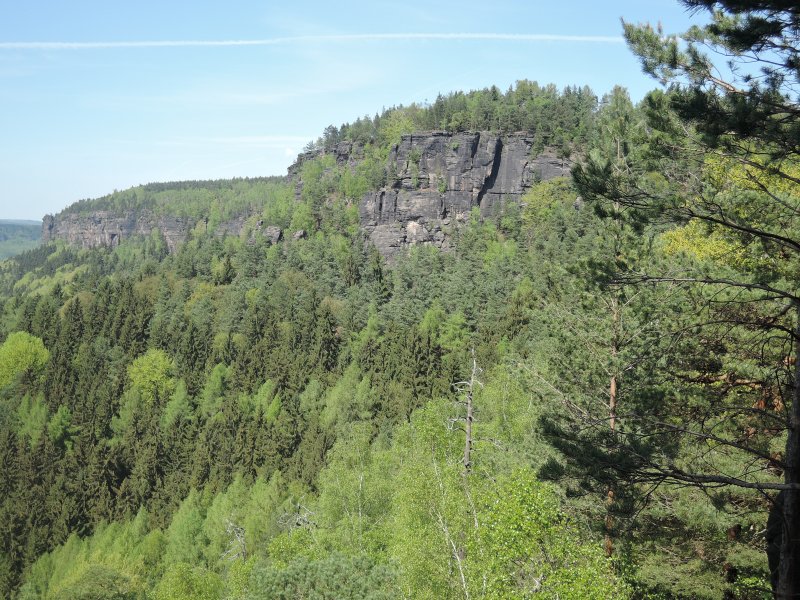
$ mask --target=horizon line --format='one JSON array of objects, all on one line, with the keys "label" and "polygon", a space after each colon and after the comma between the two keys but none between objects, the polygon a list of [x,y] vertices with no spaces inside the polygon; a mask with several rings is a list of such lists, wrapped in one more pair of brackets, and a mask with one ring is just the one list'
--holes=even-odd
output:
[{"label": "horizon line", "polygon": [[295,36],[255,39],[229,40],[163,40],[141,41],[57,42],[51,41],[13,42],[0,42],[0,49],[11,50],[71,50],[94,49],[208,47],[270,46],[303,43],[364,41],[457,40],[477,40],[539,42],[624,43],[624,38],[619,36],[566,35],[556,34],[515,34],[493,33],[369,33],[367,34],[342,34]]}]

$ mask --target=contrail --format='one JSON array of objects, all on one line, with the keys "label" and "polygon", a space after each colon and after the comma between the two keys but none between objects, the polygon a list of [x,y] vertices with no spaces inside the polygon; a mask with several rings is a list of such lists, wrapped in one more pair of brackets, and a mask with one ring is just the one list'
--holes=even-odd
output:
[{"label": "contrail", "polygon": [[304,43],[348,42],[369,41],[422,41],[477,40],[523,42],[566,42],[611,44],[624,43],[624,38],[617,36],[603,36],[540,34],[468,33],[369,33],[363,34],[314,35],[244,40],[184,40],[69,42],[0,42],[0,50],[74,50],[146,48],[215,47],[262,46],[288,45]]}]

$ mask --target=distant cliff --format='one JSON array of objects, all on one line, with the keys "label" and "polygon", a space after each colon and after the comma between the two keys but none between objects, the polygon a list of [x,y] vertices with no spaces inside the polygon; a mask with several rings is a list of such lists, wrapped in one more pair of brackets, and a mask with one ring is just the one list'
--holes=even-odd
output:
[{"label": "distant cliff", "polygon": [[[550,150],[532,157],[533,137],[524,133],[501,135],[484,132],[465,133],[425,132],[406,135],[390,151],[386,167],[386,186],[365,195],[359,203],[359,217],[366,236],[386,258],[390,258],[404,249],[417,244],[429,244],[446,249],[449,244],[449,231],[465,220],[476,206],[484,217],[494,215],[508,202],[516,202],[537,181],[568,175],[571,165]],[[99,210],[91,212],[68,212],[43,218],[42,241],[47,242],[58,238],[83,247],[114,247],[130,236],[149,235],[154,228],[162,232],[171,253],[187,238],[190,231],[198,225],[197,219],[159,214],[147,209],[137,210]],[[356,143],[342,142],[332,150],[338,165],[354,164],[363,158],[363,147]],[[215,226],[215,234],[240,234],[251,214],[243,214]],[[302,162],[318,156],[320,151],[301,154],[289,170],[289,176],[295,183],[299,197],[302,186],[300,175]],[[272,224],[258,222],[255,229],[275,243],[283,238],[283,232]]]},{"label": "distant cliff", "polygon": [[448,243],[447,228],[466,219],[473,208],[478,207],[482,216],[490,216],[500,210],[505,202],[519,202],[521,197],[535,182],[569,174],[570,164],[550,152],[531,157],[532,136],[524,134],[499,135],[485,132],[452,134],[434,132],[404,136],[391,152],[388,161],[389,176],[386,187],[363,198],[359,207],[361,225],[382,254],[388,257],[414,244],[431,244],[445,248]]},{"label": "distant cliff", "polygon": [[121,213],[103,210],[89,214],[45,215],[42,225],[42,239],[44,243],[57,239],[63,240],[69,243],[87,248],[104,246],[114,248],[124,239],[138,235],[149,235],[153,229],[158,229],[164,237],[170,252],[174,252],[178,245],[185,240],[193,224],[184,218],[161,216],[155,216],[151,211],[127,211]]},{"label": "distant cliff", "polygon": [[[42,225],[42,241],[46,243],[53,240],[60,239],[72,244],[86,248],[101,247],[115,248],[122,240],[135,236],[147,236],[154,230],[158,230],[164,238],[170,253],[175,252],[178,246],[187,239],[190,231],[198,225],[197,220],[184,217],[158,216],[147,210],[141,211],[97,211],[90,214],[45,215]],[[214,229],[215,235],[240,235],[250,215],[242,215],[234,219],[218,224]],[[253,229],[254,234],[259,233],[275,244],[282,238],[283,233],[280,228],[273,226],[266,226],[259,220]]]}]

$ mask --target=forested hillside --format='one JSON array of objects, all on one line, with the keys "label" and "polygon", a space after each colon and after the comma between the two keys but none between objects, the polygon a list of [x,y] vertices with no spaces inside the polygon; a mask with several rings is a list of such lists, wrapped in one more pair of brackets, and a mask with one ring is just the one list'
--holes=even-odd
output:
[{"label": "forested hillside", "polygon": [[208,181],[190,181],[146,184],[122,191],[116,191],[101,198],[80,200],[65,208],[62,214],[92,214],[101,211],[150,210],[159,215],[163,214],[180,217],[188,217],[197,220],[208,217],[217,222],[231,218],[263,206],[264,202],[263,196],[275,185],[280,184],[283,178],[276,177]]},{"label": "forested hillside", "polygon": [[[173,252],[158,228],[110,247],[81,248],[56,240],[0,264],[0,595],[19,599],[480,598],[771,598],[773,585],[790,598],[797,575],[791,533],[798,491],[797,306],[798,100],[794,91],[798,63],[789,61],[769,79],[719,91],[708,62],[650,28],[626,26],[626,36],[648,70],[675,85],[634,105],[621,87],[598,98],[587,88],[563,90],[524,81],[505,93],[493,89],[442,96],[431,106],[400,107],[323,132],[291,178],[149,185],[72,205],[67,215],[120,208],[188,219],[193,227]],[[527,131],[538,140],[531,153],[550,147],[578,162],[571,176],[535,182],[520,201],[503,203],[489,216],[475,206],[466,220],[449,228],[450,246],[415,245],[386,262],[360,225],[357,202],[390,179],[388,157],[404,133],[430,129]],[[757,39],[796,59],[798,10],[789,6],[761,21],[736,20],[721,12],[705,36],[742,53]],[[359,159],[338,164],[331,153],[344,140],[359,141]],[[263,223],[286,229],[287,236],[260,235]],[[241,217],[238,234],[215,225]]]},{"label": "forested hillside", "polygon": [[41,235],[41,223],[33,221],[26,221],[4,220],[0,219],[0,260],[10,257],[35,247],[40,243]]}]

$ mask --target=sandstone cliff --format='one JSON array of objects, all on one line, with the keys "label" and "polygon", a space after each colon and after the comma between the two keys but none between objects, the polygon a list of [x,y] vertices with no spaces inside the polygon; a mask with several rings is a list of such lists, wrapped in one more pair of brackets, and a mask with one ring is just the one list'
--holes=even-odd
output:
[{"label": "sandstone cliff", "polygon": [[88,215],[72,214],[51,216],[47,215],[43,218],[42,231],[42,239],[44,243],[57,239],[62,239],[72,244],[88,248],[101,246],[116,247],[124,239],[138,235],[149,235],[153,229],[159,230],[165,238],[169,251],[174,252],[178,245],[185,240],[193,224],[186,219],[176,217],[156,216],[148,211],[119,213],[108,211],[97,211]]},{"label": "sandstone cliff", "polygon": [[550,152],[531,157],[532,137],[525,134],[499,135],[485,132],[451,134],[440,132],[406,135],[389,155],[387,187],[364,197],[359,206],[361,225],[382,254],[389,258],[401,250],[415,244],[431,244],[445,248],[448,243],[447,230],[455,224],[466,220],[473,208],[478,207],[482,216],[490,216],[499,212],[505,202],[516,202],[535,182],[569,174],[570,165]]},{"label": "sandstone cliff", "polygon": [[[190,231],[198,225],[197,221],[187,218],[167,216],[158,216],[149,211],[127,212],[98,211],[88,214],[46,215],[43,220],[42,229],[42,239],[44,243],[58,239],[86,248],[101,247],[115,248],[122,240],[135,236],[148,236],[154,230],[158,230],[165,239],[169,252],[175,252],[178,246],[187,239]],[[214,235],[239,235],[243,230],[250,215],[242,215],[234,219],[220,223],[214,229]],[[266,226],[259,220],[252,231],[253,235],[262,235],[274,244],[283,239],[283,231],[277,226]]]},{"label": "sandstone cliff", "polygon": [[[417,244],[431,244],[441,248],[449,247],[449,233],[477,207],[483,217],[498,214],[506,202],[516,202],[537,181],[567,175],[571,165],[549,151],[532,157],[533,138],[525,133],[502,135],[484,132],[463,133],[428,132],[406,135],[391,149],[387,163],[386,185],[382,189],[366,194],[359,204],[360,221],[366,235],[383,255],[389,259],[404,249]],[[149,235],[154,228],[163,234],[170,252],[174,252],[198,223],[186,218],[160,215],[144,210],[123,212],[98,211],[88,214],[62,214],[44,217],[42,231],[43,242],[59,239],[84,247],[115,246],[130,236]],[[363,146],[344,141],[332,150],[338,165],[352,164],[363,158]],[[250,215],[243,215],[216,226],[215,234],[239,235]],[[301,154],[288,171],[298,188],[298,197],[302,184],[299,175],[302,162],[315,157],[319,152]],[[260,233],[275,243],[283,239],[283,232],[273,225],[259,222],[254,233]]]}]

